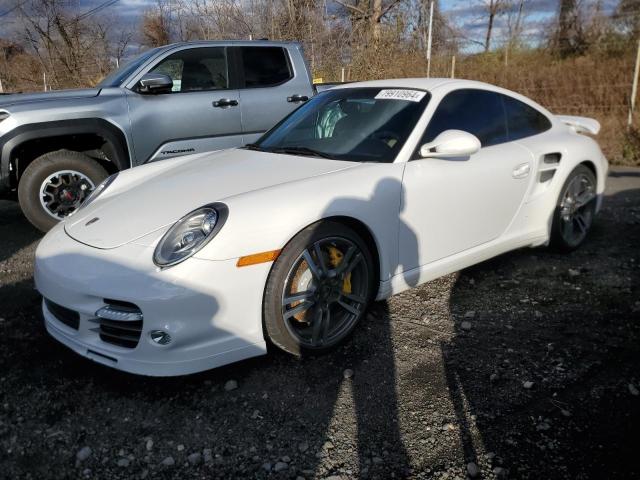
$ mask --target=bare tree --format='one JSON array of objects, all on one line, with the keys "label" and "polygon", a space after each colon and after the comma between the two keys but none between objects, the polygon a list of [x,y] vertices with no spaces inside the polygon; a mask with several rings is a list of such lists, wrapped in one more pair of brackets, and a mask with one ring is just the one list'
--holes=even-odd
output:
[{"label": "bare tree", "polygon": [[370,0],[356,0],[355,3],[350,3],[340,0],[335,0],[352,14],[353,23],[359,26],[364,23],[368,26],[368,31],[375,42],[379,42],[381,35],[381,24],[383,20],[402,0]]},{"label": "bare tree", "polygon": [[169,3],[163,0],[157,0],[155,6],[144,13],[141,26],[142,34],[142,42],[145,46],[156,47],[170,43],[171,39],[170,22],[170,7]]},{"label": "bare tree", "polygon": [[490,48],[494,25],[497,16],[504,11],[507,4],[505,0],[482,0],[485,9],[488,17],[488,21],[486,34],[484,46],[484,51],[488,52]]},{"label": "bare tree", "polygon": [[566,57],[583,51],[586,45],[582,20],[577,0],[560,0],[557,27],[554,42],[554,49],[558,52],[561,57]]}]

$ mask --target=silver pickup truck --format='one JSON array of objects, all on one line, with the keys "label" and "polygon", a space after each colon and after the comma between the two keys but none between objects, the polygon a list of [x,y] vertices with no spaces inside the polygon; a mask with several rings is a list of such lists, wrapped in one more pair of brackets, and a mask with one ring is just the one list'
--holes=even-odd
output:
[{"label": "silver pickup truck", "polygon": [[252,142],[286,115],[315,93],[300,44],[288,42],[253,41],[209,41],[173,44],[147,51],[108,76],[94,88],[31,94],[0,96],[0,198],[17,198],[25,215],[37,228],[46,231],[62,218],[76,210],[93,189],[111,173],[148,162],[188,154],[235,147]]}]

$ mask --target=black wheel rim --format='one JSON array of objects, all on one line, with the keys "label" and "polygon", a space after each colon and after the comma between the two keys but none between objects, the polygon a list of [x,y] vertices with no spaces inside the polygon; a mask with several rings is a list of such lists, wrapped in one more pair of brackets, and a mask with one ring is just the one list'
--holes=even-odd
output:
[{"label": "black wheel rim", "polygon": [[42,183],[40,189],[40,202],[46,213],[57,220],[60,220],[77,210],[78,208],[89,195],[95,189],[95,185],[89,177],[80,172],[71,170],[62,170],[54,173],[48,176]]},{"label": "black wheel rim", "polygon": [[577,246],[584,240],[592,224],[594,212],[595,186],[592,180],[588,175],[582,173],[575,176],[571,179],[564,192],[560,206],[560,232],[565,242],[571,246]]},{"label": "black wheel rim", "polygon": [[329,237],[315,242],[304,250],[293,264],[285,280],[281,300],[282,314],[286,327],[302,346],[313,348],[329,347],[341,341],[364,313],[369,293],[369,270],[362,251],[353,241],[342,237]]}]

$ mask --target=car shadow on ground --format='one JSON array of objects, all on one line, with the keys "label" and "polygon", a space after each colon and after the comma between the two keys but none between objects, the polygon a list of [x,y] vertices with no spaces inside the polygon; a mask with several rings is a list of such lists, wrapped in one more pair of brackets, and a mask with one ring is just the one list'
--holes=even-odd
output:
[{"label": "car shadow on ground", "polygon": [[454,333],[451,338],[441,342],[444,370],[465,460],[486,471],[513,478],[629,478],[639,473],[633,462],[640,416],[637,398],[629,393],[628,383],[640,381],[638,356],[640,297],[640,190],[632,190],[607,197],[603,214],[598,219],[587,242],[579,250],[567,255],[556,254],[546,249],[518,250],[461,271],[451,291],[450,302]]}]

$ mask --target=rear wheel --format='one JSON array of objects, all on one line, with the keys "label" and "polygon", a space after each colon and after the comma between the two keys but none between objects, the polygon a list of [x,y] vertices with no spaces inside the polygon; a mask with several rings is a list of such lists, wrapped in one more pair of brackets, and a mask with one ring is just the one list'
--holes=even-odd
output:
[{"label": "rear wheel", "polygon": [[29,164],[20,179],[18,187],[18,195],[21,208],[26,217],[34,226],[42,231],[46,232],[66,216],[76,211],[97,185],[105,179],[108,175],[106,171],[98,162],[79,152],[62,150],[42,155]]},{"label": "rear wheel", "polygon": [[551,245],[561,251],[571,251],[579,247],[585,240],[592,225],[595,214],[596,202],[596,177],[590,169],[583,165],[579,165],[571,172],[562,189],[554,214],[551,237]]},{"label": "rear wheel", "polygon": [[374,269],[371,254],[365,243],[356,232],[342,224],[326,220],[311,226],[299,233],[285,248],[274,265],[268,280],[264,300],[264,317],[266,333],[274,344],[285,351],[298,355],[308,352],[323,352],[331,349],[346,339],[363,316],[374,292]]}]

